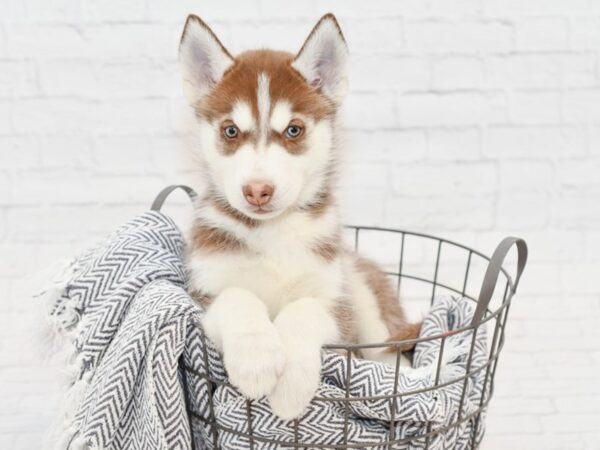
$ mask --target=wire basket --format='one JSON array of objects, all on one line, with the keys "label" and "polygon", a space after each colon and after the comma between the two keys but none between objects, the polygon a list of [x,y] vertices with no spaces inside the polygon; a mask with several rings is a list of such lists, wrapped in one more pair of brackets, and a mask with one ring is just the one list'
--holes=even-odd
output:
[{"label": "wire basket", "polygon": [[[452,335],[459,333],[470,333],[470,342],[465,371],[453,379],[440,381],[440,372],[448,333],[401,341],[355,345],[328,345],[325,349],[345,352],[348,362],[366,348],[391,348],[396,354],[394,393],[381,397],[392,402],[401,397],[416,394],[416,391],[399,391],[398,387],[401,347],[405,344],[416,344],[427,341],[438,341],[439,349],[435,382],[425,390],[435,391],[456,383],[462,388],[457,414],[451,423],[439,428],[428,422],[419,435],[399,439],[395,435],[395,419],[390,420],[388,437],[383,441],[353,443],[348,434],[350,402],[371,400],[375,397],[352,397],[347,390],[344,398],[314,397],[313,402],[343,402],[345,406],[344,427],[340,438],[341,444],[327,444],[300,439],[298,429],[302,423],[302,417],[293,421],[293,439],[282,439],[259,436],[253,432],[253,401],[247,400],[246,408],[247,433],[232,429],[217,422],[214,416],[213,392],[218,385],[223,385],[223,381],[214,379],[207,373],[199,373],[182,361],[180,364],[185,393],[189,395],[187,379],[191,376],[204,378],[209,386],[208,392],[211,417],[207,419],[194,410],[188,397],[186,401],[193,437],[195,426],[210,425],[211,448],[219,448],[219,437],[229,433],[246,439],[250,449],[269,444],[275,448],[335,449],[367,448],[386,449],[405,448],[415,442],[415,448],[430,448],[430,443],[435,436],[469,421],[473,430],[466,445],[462,441],[461,448],[477,448],[482,441],[485,412],[494,392],[494,379],[500,353],[505,343],[505,330],[510,306],[527,259],[527,246],[522,239],[508,237],[500,243],[491,258],[460,243],[425,234],[385,228],[351,226],[346,229],[357,251],[377,259],[394,281],[404,303],[410,302],[428,307],[439,295],[450,294],[463,297],[476,304],[470,325],[452,331]],[[476,409],[463,414],[467,381],[474,376],[483,376],[483,382]],[[478,331],[484,326],[492,333],[487,345],[485,362],[472,366],[474,348]],[[517,249],[517,267],[514,279],[505,267],[505,258],[514,245]],[[346,386],[352,381],[352,373],[348,370]],[[193,449],[205,448],[193,441]]]}]

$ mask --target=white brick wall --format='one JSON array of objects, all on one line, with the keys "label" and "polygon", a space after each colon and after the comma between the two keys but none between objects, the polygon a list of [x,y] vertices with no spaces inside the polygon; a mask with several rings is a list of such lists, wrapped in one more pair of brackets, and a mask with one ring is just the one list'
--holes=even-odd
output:
[{"label": "white brick wall", "polygon": [[[411,228],[443,235],[491,252],[496,242],[506,234],[522,235],[530,243],[531,260],[512,310],[507,343],[497,375],[496,396],[490,410],[486,449],[600,448],[600,342],[598,327],[600,313],[600,0],[359,0],[279,2],[273,0],[215,1],[122,0],[118,1],[68,0],[0,0],[0,375],[0,449],[39,449],[39,440],[57,405],[56,366],[43,367],[33,351],[32,304],[27,298],[26,274],[78,249],[146,207],[160,186],[188,179],[190,172],[177,156],[182,145],[186,113],[176,65],[177,42],[185,15],[192,11],[204,16],[234,52],[251,46],[272,44],[295,50],[319,15],[332,9],[343,24],[352,53],[351,91],[345,112],[348,135],[348,162],[344,193],[347,221]],[[170,207],[176,212],[186,210],[183,202]]]}]

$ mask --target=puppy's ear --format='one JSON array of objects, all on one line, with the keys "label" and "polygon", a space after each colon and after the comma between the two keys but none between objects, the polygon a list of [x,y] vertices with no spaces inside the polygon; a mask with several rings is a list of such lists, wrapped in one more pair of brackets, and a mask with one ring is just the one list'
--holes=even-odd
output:
[{"label": "puppy's ear", "polygon": [[194,15],[189,15],[186,21],[179,48],[179,60],[182,72],[185,95],[190,103],[194,105],[207,94],[214,85],[222,78],[224,74],[234,63],[234,59],[222,44],[210,28],[198,17]]},{"label": "puppy's ear", "polygon": [[348,51],[345,40],[335,16],[331,14],[327,14],[320,19],[311,32],[292,63],[292,67],[302,75],[310,85],[321,89],[323,93],[339,104],[343,99],[347,90],[347,78],[346,67],[348,56]]}]

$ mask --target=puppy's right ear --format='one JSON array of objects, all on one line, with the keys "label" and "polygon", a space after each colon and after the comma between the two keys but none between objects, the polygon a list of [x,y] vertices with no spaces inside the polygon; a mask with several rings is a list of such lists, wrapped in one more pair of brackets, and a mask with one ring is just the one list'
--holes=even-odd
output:
[{"label": "puppy's right ear", "polygon": [[222,78],[224,74],[234,63],[234,59],[222,44],[210,28],[198,17],[194,15],[189,15],[186,21],[179,48],[179,59],[183,78],[184,92],[190,104],[194,105],[205,96],[216,83]]}]

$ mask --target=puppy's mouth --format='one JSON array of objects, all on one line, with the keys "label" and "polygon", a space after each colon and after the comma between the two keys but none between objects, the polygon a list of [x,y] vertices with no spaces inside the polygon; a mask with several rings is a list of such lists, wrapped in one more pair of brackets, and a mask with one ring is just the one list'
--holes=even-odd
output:
[{"label": "puppy's mouth", "polygon": [[255,207],[250,209],[252,213],[261,215],[270,213],[274,211],[274,209],[269,207]]},{"label": "puppy's mouth", "polygon": [[267,220],[275,217],[279,215],[282,211],[282,209],[273,207],[269,205],[261,206],[253,207],[255,206],[245,208],[244,214],[252,218],[263,220]]},{"label": "puppy's mouth", "polygon": [[253,208],[249,208],[248,213],[255,216],[260,216],[264,218],[269,218],[267,217],[275,214],[276,215],[278,211],[278,210],[274,208],[268,207],[251,207]]}]

